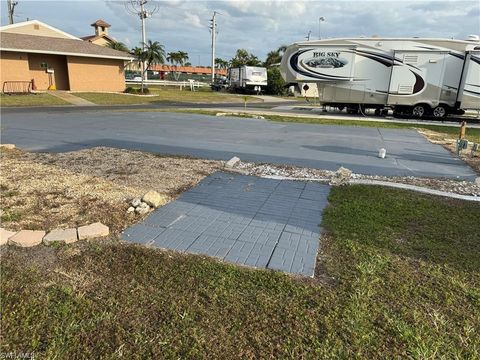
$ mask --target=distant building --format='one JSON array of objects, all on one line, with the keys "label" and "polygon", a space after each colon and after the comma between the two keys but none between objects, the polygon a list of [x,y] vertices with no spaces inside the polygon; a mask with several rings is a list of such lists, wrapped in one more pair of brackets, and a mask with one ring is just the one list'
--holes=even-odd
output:
[{"label": "distant building", "polygon": [[90,25],[94,28],[96,34],[92,35],[81,37],[81,39],[92,43],[96,45],[104,46],[108,46],[108,45],[116,42],[115,39],[108,35],[108,29],[112,26],[101,19],[100,19]]},{"label": "distant building", "polygon": [[[133,60],[132,56],[126,53],[100,46],[95,45],[37,20],[33,20],[0,27],[0,76],[2,91],[6,91],[11,87],[30,82],[34,89],[43,90],[52,89],[82,91],[123,91],[125,87],[124,76],[124,67],[126,62]],[[107,27],[105,22],[105,26],[99,25],[99,31],[105,31]],[[102,35],[102,40],[107,38]]]},{"label": "distant building", "polygon": [[[160,73],[160,77],[163,78],[167,74],[172,72],[176,72],[184,74],[211,75],[212,71],[211,67],[207,67],[197,66],[196,67],[190,66],[177,66],[165,64],[161,65],[152,65],[148,70],[156,71]],[[227,69],[215,69],[215,74],[221,76],[227,76]]]}]

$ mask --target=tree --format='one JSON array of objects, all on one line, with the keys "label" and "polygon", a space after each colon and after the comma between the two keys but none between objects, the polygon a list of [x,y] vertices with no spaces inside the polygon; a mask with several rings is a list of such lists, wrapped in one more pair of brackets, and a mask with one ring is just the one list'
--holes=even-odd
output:
[{"label": "tree", "polygon": [[282,95],[286,92],[285,86],[286,84],[284,80],[281,75],[280,70],[278,67],[271,67],[267,69],[267,85],[265,89],[265,93],[272,95]]},{"label": "tree", "polygon": [[183,66],[185,65],[186,60],[190,59],[189,58],[188,53],[182,51],[178,51],[176,52],[172,52],[168,53],[166,58],[168,62],[169,62],[173,65],[174,69],[174,79],[178,81],[180,74],[178,70],[178,65]]},{"label": "tree", "polygon": [[220,58],[216,58],[215,61],[215,63],[219,69],[227,69],[229,66],[229,62]]},{"label": "tree", "polygon": [[107,44],[107,47],[112,49],[124,52],[129,52],[129,51],[127,47],[124,43],[120,42],[112,42]]},{"label": "tree", "polygon": [[144,93],[144,80],[145,74],[149,68],[153,65],[158,64],[164,64],[166,55],[163,45],[156,41],[154,42],[148,39],[148,43],[144,43],[145,50],[139,54],[138,61],[146,64],[143,70],[142,77],[141,92]]},{"label": "tree", "polygon": [[238,67],[246,65],[247,66],[260,66],[261,62],[258,58],[258,57],[248,52],[247,50],[243,49],[238,49],[235,56],[231,59],[230,64],[233,67]]},{"label": "tree", "polygon": [[269,67],[275,64],[277,64],[281,62],[283,55],[285,52],[287,47],[286,45],[282,45],[276,50],[270,51],[267,55],[267,57],[264,63],[264,67]]}]

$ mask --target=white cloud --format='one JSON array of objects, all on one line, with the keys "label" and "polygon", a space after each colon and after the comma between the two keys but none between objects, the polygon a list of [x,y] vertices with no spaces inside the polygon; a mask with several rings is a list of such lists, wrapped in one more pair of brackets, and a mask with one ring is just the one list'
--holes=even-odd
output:
[{"label": "white cloud", "polygon": [[203,27],[202,23],[198,15],[190,13],[191,12],[185,12],[184,15],[184,22],[186,26],[201,27]]},{"label": "white cloud", "polygon": [[[321,37],[342,37],[377,34],[381,36],[415,36],[464,38],[470,34],[479,34],[480,4],[476,1],[311,1],[306,0],[290,1],[273,0],[263,1],[234,0],[210,1],[165,0],[157,2],[159,11],[146,21],[147,37],[165,45],[167,51],[180,50],[189,52],[192,63],[209,63],[210,45],[209,21],[214,10],[221,13],[217,18],[218,29],[217,52],[219,56],[227,59],[233,56],[237,48],[245,48],[263,59],[269,51],[281,45],[301,40],[312,30],[312,38],[318,37],[318,18],[323,15],[327,20],[321,24]],[[38,19],[78,36],[87,35],[94,31],[89,25],[99,17],[113,25],[109,32],[116,38],[130,41],[129,47],[140,43],[141,34],[139,17],[126,13],[123,1],[102,1],[98,0],[82,1],[33,1],[21,0],[17,7],[18,20]],[[6,24],[6,13],[2,11],[2,24]],[[6,5],[3,0],[0,5]]]}]

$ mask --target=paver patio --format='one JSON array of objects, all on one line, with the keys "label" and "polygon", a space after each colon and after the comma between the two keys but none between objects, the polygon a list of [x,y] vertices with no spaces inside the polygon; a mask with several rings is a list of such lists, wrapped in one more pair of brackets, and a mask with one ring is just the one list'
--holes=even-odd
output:
[{"label": "paver patio", "polygon": [[184,193],[176,200],[156,210],[143,221],[127,229],[122,235],[125,240],[166,249],[212,256],[228,262],[260,268],[274,269],[289,273],[313,276],[317,252],[319,246],[321,214],[327,202],[330,186],[311,182],[275,180],[221,172],[217,172],[202,180],[195,188]]}]

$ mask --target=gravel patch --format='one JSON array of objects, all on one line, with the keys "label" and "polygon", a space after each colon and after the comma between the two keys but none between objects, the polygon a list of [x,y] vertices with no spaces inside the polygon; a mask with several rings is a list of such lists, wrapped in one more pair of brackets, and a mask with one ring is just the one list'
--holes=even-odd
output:
[{"label": "gravel patch", "polygon": [[[235,169],[247,175],[266,176],[274,176],[295,178],[302,179],[319,180],[328,183],[336,183],[339,175],[333,171],[280,165],[262,164],[256,164],[242,161],[236,165]],[[462,195],[480,196],[480,187],[473,182],[449,180],[447,179],[410,177],[396,177],[374,176],[351,173],[350,179],[364,179],[398,183],[419,186],[441,191],[450,192]]]}]

